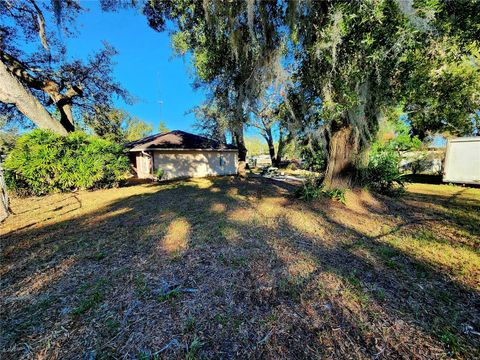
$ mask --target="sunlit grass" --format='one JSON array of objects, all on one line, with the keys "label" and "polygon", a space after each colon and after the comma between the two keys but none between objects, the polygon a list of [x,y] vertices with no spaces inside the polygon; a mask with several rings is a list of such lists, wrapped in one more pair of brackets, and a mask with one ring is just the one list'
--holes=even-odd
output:
[{"label": "sunlit grass", "polygon": [[387,243],[419,260],[440,268],[447,274],[453,278],[470,285],[474,286],[480,291],[480,256],[478,252],[469,249],[463,246],[453,245],[450,243],[440,241],[434,238],[428,237],[420,233],[420,236],[407,236],[388,240]]},{"label": "sunlit grass", "polygon": [[160,245],[161,248],[169,253],[175,253],[173,252],[184,250],[188,248],[188,238],[190,234],[190,229],[191,227],[188,221],[184,218],[177,218],[170,223],[167,229],[167,233],[163,238]]},{"label": "sunlit grass", "polygon": [[[0,226],[2,253],[0,272],[4,286],[1,291],[7,340],[13,355],[28,345],[34,355],[52,357],[53,349],[60,349],[68,355],[81,348],[85,341],[95,341],[98,349],[127,347],[131,354],[138,354],[145,348],[160,349],[175,338],[186,350],[194,342],[203,344],[195,350],[207,358],[225,344],[237,343],[241,354],[270,351],[273,357],[305,351],[312,358],[319,354],[326,358],[355,353],[368,358],[382,350],[387,356],[412,356],[412,348],[420,348],[425,357],[446,356],[473,357],[476,340],[462,330],[476,316],[471,304],[479,289],[480,268],[479,243],[480,189],[441,185],[410,184],[404,197],[391,199],[360,191],[346,193],[346,204],[324,199],[307,203],[294,198],[285,188],[254,179],[242,180],[209,178],[145,185],[72,194],[57,194],[40,198],[13,198],[12,207],[15,213]],[[63,342],[62,328],[76,337]],[[130,334],[143,334],[129,344]]]}]

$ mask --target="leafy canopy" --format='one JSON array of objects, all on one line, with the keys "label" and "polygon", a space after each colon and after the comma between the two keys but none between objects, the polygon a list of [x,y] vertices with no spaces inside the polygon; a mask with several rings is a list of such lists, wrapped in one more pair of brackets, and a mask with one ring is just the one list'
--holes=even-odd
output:
[{"label": "leafy canopy", "polygon": [[[19,0],[17,1],[0,1],[0,59],[6,66],[8,70],[47,110],[50,114],[65,126],[72,126],[66,130],[71,130],[74,122],[80,122],[85,114],[93,115],[100,107],[111,106],[114,98],[121,98],[128,102],[132,101],[131,95],[113,78],[113,57],[118,53],[112,46],[105,42],[102,48],[89,56],[87,60],[71,59],[68,55],[68,51],[62,39],[66,37],[73,37],[77,33],[76,20],[84,10],[78,1],[57,1]],[[0,102],[0,112],[9,122],[26,126],[32,125],[14,104]]]},{"label": "leafy canopy", "polygon": [[109,139],[118,143],[123,143],[140,139],[152,134],[153,129],[153,125],[135,116],[131,116],[128,112],[124,110],[106,107],[98,107],[93,115],[86,114],[83,121],[88,129],[92,130],[97,135]]}]

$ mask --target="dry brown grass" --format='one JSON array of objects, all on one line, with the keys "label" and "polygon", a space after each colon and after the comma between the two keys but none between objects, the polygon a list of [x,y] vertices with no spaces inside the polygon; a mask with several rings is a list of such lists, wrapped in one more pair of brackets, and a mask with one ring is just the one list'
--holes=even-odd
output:
[{"label": "dry brown grass", "polygon": [[346,195],[347,205],[325,199],[308,203],[293,199],[289,185],[254,178],[243,181],[231,178],[220,178],[175,182],[163,185],[141,185],[124,188],[12,200],[14,214],[0,226],[1,248],[1,358],[320,358],[474,358],[480,356],[480,271],[480,189],[441,185],[411,184],[402,199],[389,199],[360,191]]}]

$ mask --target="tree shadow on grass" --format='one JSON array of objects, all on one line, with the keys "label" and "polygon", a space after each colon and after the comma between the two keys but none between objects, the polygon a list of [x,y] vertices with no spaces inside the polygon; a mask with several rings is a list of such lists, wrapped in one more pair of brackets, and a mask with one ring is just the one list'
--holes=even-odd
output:
[{"label": "tree shadow on grass", "polygon": [[442,180],[442,175],[417,174],[409,174],[404,176],[406,181],[414,183],[432,184],[441,185],[439,184],[444,184]]},{"label": "tree shadow on grass", "polygon": [[[472,356],[479,340],[465,329],[479,329],[479,294],[475,289],[452,280],[443,268],[423,261],[385,242],[380,238],[340,221],[331,210],[343,205],[326,201],[320,206],[296,201],[290,197],[291,187],[258,179],[242,181],[227,179],[210,180],[204,187],[188,182],[155,191],[123,198],[94,211],[59,223],[16,231],[2,237],[2,347],[4,356],[14,358],[36,355],[70,357],[74,354],[89,357],[132,357],[158,355],[171,358],[197,353],[201,356],[226,358],[399,357],[442,358],[447,352]],[[411,223],[415,208],[407,215],[391,215],[402,223]]]}]

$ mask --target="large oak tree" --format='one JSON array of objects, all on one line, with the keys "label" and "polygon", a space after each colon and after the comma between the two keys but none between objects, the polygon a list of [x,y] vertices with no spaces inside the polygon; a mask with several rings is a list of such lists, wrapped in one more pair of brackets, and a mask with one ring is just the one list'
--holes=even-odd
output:
[{"label": "large oak tree", "polygon": [[104,48],[84,61],[69,58],[61,38],[75,35],[75,21],[82,9],[78,2],[73,0],[63,1],[53,0],[49,2],[30,0],[0,1],[0,112],[9,121],[22,121],[27,118],[40,128],[48,129],[61,134],[74,130],[77,123],[85,113],[93,114],[100,106],[111,106],[114,95],[129,100],[128,94],[112,77],[112,58],[117,52],[105,42]]},{"label": "large oak tree", "polygon": [[[479,3],[474,1],[445,2],[441,1],[380,1],[371,0],[358,2],[329,1],[298,3],[294,19],[291,23],[292,37],[298,44],[295,48],[297,66],[295,94],[303,100],[300,114],[309,114],[311,121],[300,121],[301,126],[308,131],[312,129],[322,137],[329,157],[324,184],[330,188],[345,188],[354,186],[356,170],[363,150],[367,148],[377,133],[379,121],[390,107],[402,104],[414,129],[421,132],[450,130],[457,135],[468,134],[479,106],[480,89],[478,55]],[[459,21],[464,16],[465,22]]]},{"label": "large oak tree", "polygon": [[228,120],[229,126],[239,150],[240,171],[246,159],[246,150],[244,142],[244,127],[248,120],[253,105],[265,92],[268,84],[275,80],[281,79],[282,67],[279,62],[282,55],[283,30],[280,24],[284,11],[283,2],[271,1],[243,1],[225,2],[188,0],[179,2],[161,1],[146,2],[144,10],[151,27],[157,30],[164,30],[166,21],[172,21],[175,26],[172,33],[172,41],[174,49],[178,55],[190,55],[195,73],[195,86],[202,86],[209,92],[210,100],[220,110]]}]

